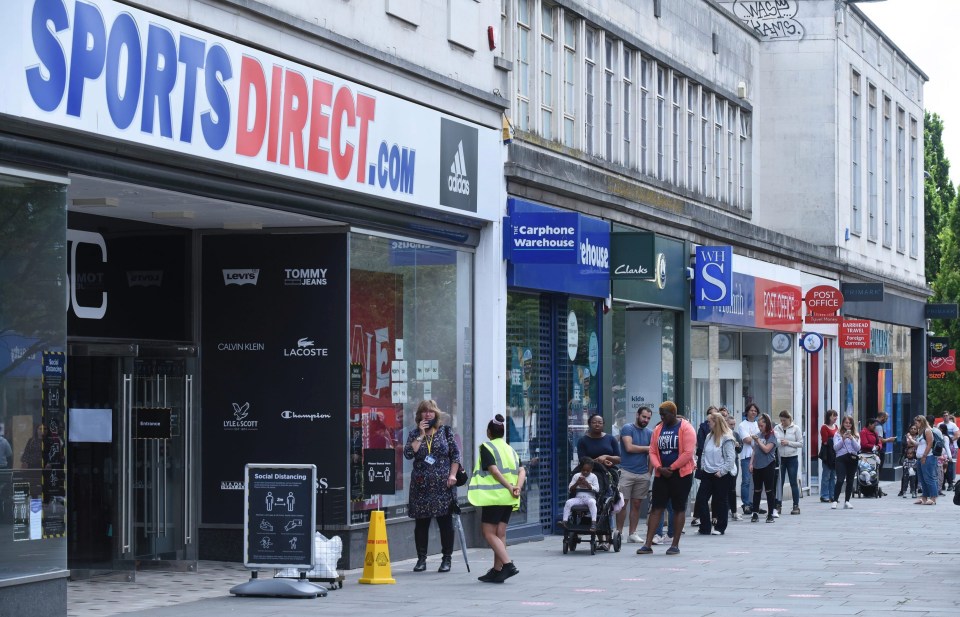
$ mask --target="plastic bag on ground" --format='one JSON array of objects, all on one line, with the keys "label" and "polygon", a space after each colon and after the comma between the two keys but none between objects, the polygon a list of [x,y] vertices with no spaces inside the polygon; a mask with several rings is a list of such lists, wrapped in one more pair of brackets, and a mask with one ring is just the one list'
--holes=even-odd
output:
[{"label": "plastic bag on ground", "polygon": [[[334,579],[338,578],[337,566],[342,554],[342,539],[338,536],[328,539],[319,532],[316,532],[314,545],[315,555],[315,569],[308,571],[306,575],[307,579]],[[300,570],[296,568],[277,569],[275,577],[299,578]]]}]

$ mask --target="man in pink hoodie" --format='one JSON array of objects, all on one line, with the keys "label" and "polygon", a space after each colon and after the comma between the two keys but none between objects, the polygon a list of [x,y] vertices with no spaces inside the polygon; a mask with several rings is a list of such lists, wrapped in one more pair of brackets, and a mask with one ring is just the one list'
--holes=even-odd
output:
[{"label": "man in pink hoodie", "polygon": [[674,533],[672,544],[666,551],[667,555],[679,555],[679,543],[685,521],[685,510],[692,485],[694,466],[693,458],[696,445],[696,431],[690,423],[678,417],[676,404],[671,401],[666,401],[658,407],[662,422],[654,429],[650,444],[649,455],[649,462],[655,473],[647,533],[645,543],[636,552],[641,555],[652,553],[652,541],[657,525],[669,501],[673,509]]}]

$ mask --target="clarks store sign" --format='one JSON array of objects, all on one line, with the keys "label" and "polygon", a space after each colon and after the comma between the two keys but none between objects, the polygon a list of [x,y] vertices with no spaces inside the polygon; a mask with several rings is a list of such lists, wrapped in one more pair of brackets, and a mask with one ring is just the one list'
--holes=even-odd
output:
[{"label": "clarks store sign", "polygon": [[657,267],[655,253],[655,234],[651,232],[626,232],[611,234],[611,252],[610,275],[611,280],[637,279],[648,280],[653,280],[657,278]]},{"label": "clarks store sign", "polygon": [[4,87],[0,93],[0,113],[87,133],[425,207],[472,213],[488,221],[496,218],[501,167],[498,131],[457,121],[436,111],[167,19],[109,0],[6,0],[0,28],[0,75],[4,75]]}]

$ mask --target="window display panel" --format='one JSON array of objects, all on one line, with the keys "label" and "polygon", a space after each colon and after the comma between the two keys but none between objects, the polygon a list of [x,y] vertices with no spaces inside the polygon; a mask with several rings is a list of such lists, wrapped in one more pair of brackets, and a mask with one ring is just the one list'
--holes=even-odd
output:
[{"label": "window display panel", "polygon": [[543,348],[541,338],[541,323],[543,315],[540,295],[511,292],[508,296],[507,321],[507,440],[517,452],[527,469],[527,488],[521,497],[520,509],[511,516],[511,523],[539,523],[541,498],[540,486],[549,487],[551,419],[548,406],[546,417],[541,415],[541,396],[550,394],[541,391],[541,368],[549,365],[549,358],[542,357],[545,350],[548,354],[549,346]]},{"label": "window display panel", "polygon": [[[432,399],[441,411],[440,422],[452,428],[454,440],[468,471],[473,465],[472,352],[472,252],[369,234],[353,233],[350,240],[350,298],[351,430],[350,463],[351,523],[367,522],[371,510],[384,509],[389,517],[406,517],[412,461],[402,456],[408,434],[416,427],[414,417],[420,401]],[[365,459],[382,461],[385,457],[394,463],[389,479],[378,476],[371,481]],[[466,486],[457,490],[463,501]]]},{"label": "window display panel", "polygon": [[66,313],[64,309],[66,262],[66,185],[0,174],[0,295],[0,580],[61,571],[66,568],[65,517],[65,453],[63,400],[65,396],[63,351],[66,337]]},{"label": "window display panel", "polygon": [[[567,401],[567,421],[570,471],[577,465],[576,443],[586,431],[589,417],[599,411],[599,340],[596,301],[570,298],[559,324],[560,346],[558,369],[561,386],[561,400]],[[612,418],[605,418],[605,423],[609,424]]]}]

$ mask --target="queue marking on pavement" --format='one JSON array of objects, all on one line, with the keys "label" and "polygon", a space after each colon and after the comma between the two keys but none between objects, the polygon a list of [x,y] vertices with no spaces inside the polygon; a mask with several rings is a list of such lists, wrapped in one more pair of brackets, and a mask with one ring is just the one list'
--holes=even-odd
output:
[{"label": "queue marking on pavement", "polygon": [[823,597],[819,594],[789,594],[788,597],[797,598],[816,598]]},{"label": "queue marking on pavement", "polygon": [[828,582],[824,584],[827,586],[832,586],[843,587],[852,586],[856,585],[854,583],[838,582]]},{"label": "queue marking on pavement", "polygon": [[853,574],[866,575],[878,575],[880,574],[876,572],[864,571],[855,571],[851,573]]},{"label": "queue marking on pavement", "polygon": [[783,608],[754,608],[750,610],[753,612],[785,612],[789,609]]},{"label": "queue marking on pavement", "polygon": [[898,566],[901,564],[889,562],[878,562],[874,564],[876,565],[883,566]]},{"label": "queue marking on pavement", "polygon": [[523,601],[520,605],[531,606],[553,606],[554,604],[553,602],[537,601]]},{"label": "queue marking on pavement", "polygon": [[685,568],[667,567],[663,567],[659,569],[662,571],[673,572],[682,572],[686,570]]},{"label": "queue marking on pavement", "polygon": [[581,589],[575,589],[576,592],[585,593],[605,593],[606,591],[605,589],[585,588]]},{"label": "queue marking on pavement", "polygon": [[632,582],[643,582],[647,580],[643,578],[642,578],[622,578],[621,581]]},{"label": "queue marking on pavement", "polygon": [[734,555],[743,555],[748,554],[751,552],[747,551],[728,551],[727,554]]}]

